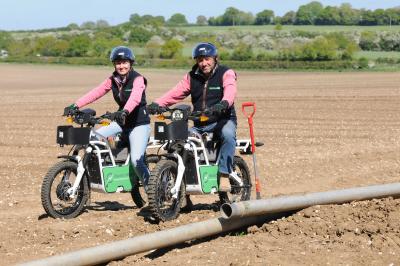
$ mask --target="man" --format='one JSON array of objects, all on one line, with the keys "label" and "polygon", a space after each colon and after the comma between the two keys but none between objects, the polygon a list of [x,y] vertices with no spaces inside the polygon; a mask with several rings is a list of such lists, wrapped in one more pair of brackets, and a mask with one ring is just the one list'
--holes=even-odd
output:
[{"label": "man", "polygon": [[236,79],[236,73],[227,67],[219,64],[218,59],[218,55],[216,47],[210,43],[199,43],[194,47],[192,56],[196,63],[192,68],[176,86],[148,106],[148,111],[152,114],[159,112],[160,107],[166,107],[175,104],[190,95],[194,111],[208,111],[218,118],[217,120],[204,122],[196,122],[191,130],[201,134],[205,132],[214,132],[221,140],[221,145],[219,166],[220,188],[221,191],[230,191],[229,174],[232,170],[236,143],[236,136],[237,120],[234,105],[237,90]]}]

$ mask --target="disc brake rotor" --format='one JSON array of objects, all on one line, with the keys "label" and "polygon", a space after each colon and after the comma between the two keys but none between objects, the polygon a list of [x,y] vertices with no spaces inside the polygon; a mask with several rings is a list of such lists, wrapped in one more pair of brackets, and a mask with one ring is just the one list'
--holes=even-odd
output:
[{"label": "disc brake rotor", "polygon": [[65,201],[68,201],[70,198],[70,196],[67,190],[73,186],[68,182],[62,182],[60,183],[59,183],[56,189],[56,194],[58,199]]}]

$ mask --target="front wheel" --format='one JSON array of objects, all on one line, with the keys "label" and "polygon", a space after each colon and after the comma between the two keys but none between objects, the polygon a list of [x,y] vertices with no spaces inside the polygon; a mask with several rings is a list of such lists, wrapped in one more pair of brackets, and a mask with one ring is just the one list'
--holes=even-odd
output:
[{"label": "front wheel", "polygon": [[68,161],[62,161],[51,167],[44,178],[41,189],[41,200],[44,209],[48,215],[54,218],[66,218],[64,219],[74,218],[82,212],[89,198],[89,183],[86,175],[83,176],[75,195],[71,195],[67,193],[68,189],[72,187],[77,177],[77,168],[78,166],[76,162]]},{"label": "front wheel", "polygon": [[182,181],[179,192],[177,198],[174,198],[170,190],[174,187],[177,180],[178,171],[178,167],[176,162],[171,160],[160,160],[154,168],[149,179],[148,188],[148,200],[150,209],[154,218],[158,221],[167,221],[172,220],[178,217],[181,205],[183,200],[185,196],[185,186],[183,180]]},{"label": "front wheel", "polygon": [[240,186],[234,179],[230,178],[229,179],[231,186],[230,192],[218,192],[221,204],[250,200],[251,192],[251,185],[250,172],[248,167],[245,161],[239,156],[235,156],[234,159],[233,170],[242,181],[244,185]]}]

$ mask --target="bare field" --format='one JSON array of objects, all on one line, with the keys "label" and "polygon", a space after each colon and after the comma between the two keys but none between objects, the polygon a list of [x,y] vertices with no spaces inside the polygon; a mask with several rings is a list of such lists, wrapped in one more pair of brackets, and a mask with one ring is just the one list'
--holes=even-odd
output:
[{"label": "bare field", "polygon": [[[248,124],[240,110],[241,102],[256,101],[257,110],[254,118],[256,139],[266,144],[257,150],[257,159],[263,197],[399,182],[400,170],[400,73],[279,73],[238,71],[239,90],[236,107],[239,115],[238,138],[248,138]],[[137,209],[127,194],[92,194],[91,204],[85,213],[73,220],[56,220],[46,216],[40,202],[40,188],[42,179],[49,167],[57,161],[57,156],[68,152],[68,147],[60,148],[55,144],[56,125],[65,124],[61,115],[63,108],[87,91],[97,85],[111,73],[111,68],[21,65],[0,64],[0,88],[1,94],[0,117],[0,182],[0,243],[1,265],[8,265],[45,257],[177,226],[218,216],[215,202],[217,197],[192,197],[196,207],[189,213],[182,213],[177,220],[157,225],[146,222],[143,217],[146,213]],[[178,246],[128,257],[119,261],[110,262],[109,265],[174,265],[179,264],[202,265],[212,263],[219,265],[306,265],[314,264],[355,265],[400,265],[400,200],[390,198],[341,205],[315,206],[257,227],[253,226],[238,232],[186,243]],[[184,75],[185,71],[137,69],[148,79],[147,99],[151,101],[170,88]],[[100,113],[116,109],[111,93],[91,106]],[[248,164],[252,168],[252,157],[246,157]]]}]

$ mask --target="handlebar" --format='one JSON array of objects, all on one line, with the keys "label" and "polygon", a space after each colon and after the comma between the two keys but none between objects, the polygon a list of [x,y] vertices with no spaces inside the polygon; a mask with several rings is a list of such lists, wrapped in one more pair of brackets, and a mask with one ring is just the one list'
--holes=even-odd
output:
[{"label": "handlebar", "polygon": [[62,115],[67,117],[68,122],[73,122],[82,126],[86,124],[89,126],[93,127],[97,124],[103,124],[105,120],[109,120],[114,121],[115,117],[114,113],[108,112],[102,115],[96,117],[96,111],[92,109],[85,109],[81,110],[77,110],[72,113],[69,115]]},{"label": "handlebar", "polygon": [[[174,108],[164,107],[160,107],[157,116],[160,120],[169,119],[173,121],[184,120],[188,120],[204,122],[216,118],[213,114],[211,110],[207,109],[203,111],[191,111],[189,106],[185,105],[181,105]],[[178,110],[182,111],[180,116],[175,116],[174,113]],[[168,115],[164,114],[166,113],[170,113]]]}]

